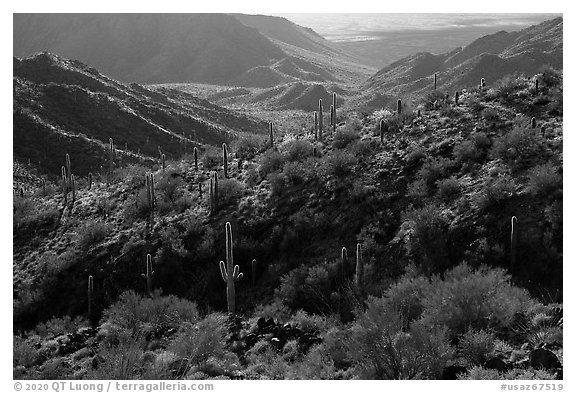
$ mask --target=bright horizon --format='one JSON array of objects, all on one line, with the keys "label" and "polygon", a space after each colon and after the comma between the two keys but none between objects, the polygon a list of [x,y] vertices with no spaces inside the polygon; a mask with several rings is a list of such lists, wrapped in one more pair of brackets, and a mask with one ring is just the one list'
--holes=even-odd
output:
[{"label": "bright horizon", "polygon": [[528,14],[516,13],[512,14],[466,13],[453,13],[427,14],[421,13],[371,14],[350,13],[332,14],[280,13],[270,15],[283,17],[299,25],[310,28],[330,41],[362,41],[379,39],[383,33],[410,31],[469,29],[495,32],[501,30],[515,31],[563,15],[561,14]]}]

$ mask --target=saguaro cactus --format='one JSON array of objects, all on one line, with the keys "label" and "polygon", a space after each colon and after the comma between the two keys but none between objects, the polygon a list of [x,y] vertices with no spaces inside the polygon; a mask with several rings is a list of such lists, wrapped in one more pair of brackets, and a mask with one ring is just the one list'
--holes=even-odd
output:
[{"label": "saguaro cactus", "polygon": [[455,94],[454,99],[456,107],[457,106],[459,105],[459,95],[460,95],[459,91],[456,91]]},{"label": "saguaro cactus", "polygon": [[535,129],[537,125],[536,119],[537,118],[533,117],[531,119],[531,128],[534,129]]},{"label": "saguaro cactus", "polygon": [[252,283],[252,285],[253,289],[254,288],[256,283],[256,267],[257,263],[256,259],[253,259],[251,262]]},{"label": "saguaro cactus", "polygon": [[72,195],[72,203],[73,205],[76,199],[76,184],[74,175],[70,175],[70,179]]},{"label": "saguaro cactus", "polygon": [[363,278],[364,268],[363,261],[361,253],[361,245],[362,244],[358,243],[356,249],[356,267],[355,284],[357,288],[361,293],[363,289]]},{"label": "saguaro cactus", "polygon": [[418,109],[417,112],[417,117],[421,117],[421,109]]},{"label": "saguaro cactus", "polygon": [[335,126],[337,120],[336,113],[337,115],[336,107],[337,109],[336,100],[337,97],[335,91],[332,95],[332,99],[333,115],[333,121]]},{"label": "saguaro cactus", "polygon": [[510,259],[510,268],[511,272],[513,272],[515,268],[518,237],[517,219],[516,216],[512,216],[511,219],[511,232],[510,236],[511,240]]},{"label": "saguaro cactus", "polygon": [[199,194],[199,195],[200,200],[203,196],[202,186],[202,182],[200,181],[198,184]]},{"label": "saguaro cactus", "polygon": [[437,73],[434,73],[434,90],[438,89],[437,88]]},{"label": "saguaro cactus", "polygon": [[535,81],[535,94],[537,95],[539,92],[539,80],[536,76]]},{"label": "saguaro cactus", "polygon": [[161,157],[162,169],[164,173],[165,171],[166,166],[165,159],[165,154],[163,153],[162,152]]},{"label": "saguaro cactus", "polygon": [[345,273],[345,269],[347,262],[347,251],[346,247],[342,247],[341,252],[341,264],[340,268],[341,272],[341,278],[344,279]]},{"label": "saguaro cactus", "polygon": [[209,200],[210,210],[212,214],[215,211],[214,194],[213,178],[211,176],[210,181],[209,196]]},{"label": "saguaro cactus", "polygon": [[71,162],[70,157],[68,153],[66,153],[66,171],[67,175],[68,187],[72,186],[71,185],[71,174],[72,176],[71,167]]},{"label": "saguaro cactus", "polygon": [[397,102],[397,113],[400,114],[401,114],[402,110],[402,103],[401,99],[398,99]]},{"label": "saguaro cactus", "polygon": [[315,111],[314,114],[314,137],[316,141],[318,138],[318,124],[319,126],[318,117],[318,112]]},{"label": "saguaro cactus", "polygon": [[223,160],[223,164],[224,178],[228,178],[228,154],[226,142],[222,144]]},{"label": "saguaro cactus", "polygon": [[330,125],[331,127],[334,123],[334,108],[332,104],[330,107]]},{"label": "saguaro cactus", "polygon": [[92,173],[90,172],[88,176],[89,180],[89,185],[88,190],[91,190],[92,185],[93,177]]},{"label": "saguaro cactus", "polygon": [[270,144],[270,148],[273,148],[274,144],[273,127],[273,122],[269,122],[269,132]]},{"label": "saguaro cactus", "polygon": [[379,125],[380,139],[381,145],[384,141],[384,134],[388,132],[388,124],[382,119]]},{"label": "saguaro cactus", "polygon": [[486,83],[484,78],[481,78],[480,84],[480,88],[483,89],[486,87]]},{"label": "saguaro cactus", "polygon": [[154,175],[151,173],[147,173],[146,176],[145,182],[147,193],[147,201],[150,212],[150,214],[152,214],[155,204],[155,198]]},{"label": "saguaro cactus", "polygon": [[115,149],[114,145],[113,138],[109,138],[109,174],[112,175],[113,169],[113,164]]},{"label": "saguaro cactus", "polygon": [[148,295],[151,295],[152,291],[152,278],[154,274],[152,263],[152,259],[150,254],[146,254],[146,274],[142,274],[142,275],[146,280],[147,287],[147,291]]},{"label": "saguaro cactus", "polygon": [[94,290],[93,281],[93,276],[89,274],[88,281],[87,293],[88,301],[88,313],[89,319],[92,319],[93,315],[93,294]]},{"label": "saguaro cactus", "polygon": [[194,163],[195,169],[197,172],[198,168],[198,152],[197,147],[194,147],[193,153],[194,159]]},{"label": "saguaro cactus", "polygon": [[321,141],[323,134],[323,108],[322,99],[319,99],[318,121],[319,137]]},{"label": "saguaro cactus", "polygon": [[61,182],[62,184],[62,188],[64,199],[64,203],[66,206],[67,202],[68,186],[68,182],[66,174],[66,170],[64,166],[62,166],[61,169],[61,174],[62,172],[61,178],[62,178]]},{"label": "saguaro cactus", "polygon": [[235,282],[239,281],[243,277],[243,273],[240,273],[238,265],[234,265],[233,260],[233,246],[232,231],[230,222],[226,222],[225,226],[226,232],[226,264],[224,261],[220,261],[220,268],[222,279],[227,285],[227,299],[228,311],[231,315],[235,313]]}]

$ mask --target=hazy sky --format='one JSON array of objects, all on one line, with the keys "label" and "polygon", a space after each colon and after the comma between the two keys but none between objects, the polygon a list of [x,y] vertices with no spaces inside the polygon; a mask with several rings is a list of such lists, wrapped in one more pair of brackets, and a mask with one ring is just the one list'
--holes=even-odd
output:
[{"label": "hazy sky", "polygon": [[500,29],[517,30],[559,16],[559,14],[418,14],[414,13],[406,14],[301,14],[273,14],[278,16],[282,16],[302,26],[309,27],[326,38],[333,41],[348,41],[378,39],[378,32],[385,32],[407,30],[436,30],[466,28],[492,28],[496,31]]}]

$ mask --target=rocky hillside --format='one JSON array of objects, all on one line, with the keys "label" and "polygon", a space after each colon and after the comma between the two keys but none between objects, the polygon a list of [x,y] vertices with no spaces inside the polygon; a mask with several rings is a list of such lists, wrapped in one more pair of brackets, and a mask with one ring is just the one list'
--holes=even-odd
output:
[{"label": "rocky hillside", "polygon": [[557,18],[516,32],[509,33],[504,31],[480,38],[463,48],[458,48],[448,53],[437,55],[426,53],[419,53],[400,60],[382,69],[365,82],[361,90],[367,91],[360,100],[372,102],[373,106],[383,106],[390,100],[394,100],[398,97],[420,96],[433,89],[433,75],[437,72],[437,88],[450,92],[479,84],[482,77],[489,83],[493,83],[507,75],[514,73],[535,74],[545,65],[562,68],[563,50],[563,18]]},{"label": "rocky hillside", "polygon": [[30,162],[52,175],[60,175],[61,157],[67,153],[77,162],[76,174],[84,176],[90,172],[97,173],[99,167],[108,163],[109,155],[107,150],[110,138],[114,139],[119,160],[125,163],[159,159],[159,149],[170,160],[192,152],[194,146],[218,145],[236,138],[239,134],[265,132],[267,127],[263,122],[215,105],[180,91],[163,88],[152,91],[136,84],[125,85],[101,74],[95,69],[77,61],[71,61],[46,52],[26,59],[14,58],[14,101],[13,105],[14,127],[14,157],[22,162]]},{"label": "rocky hillside", "polygon": [[[483,89],[471,84],[456,101],[442,91],[417,98],[421,113],[405,105],[396,112],[380,110],[366,114],[339,109],[333,133],[326,110],[324,134],[299,129],[265,140],[243,137],[223,150],[206,150],[197,164],[190,157],[169,162],[165,169],[156,163],[118,167],[109,178],[78,184],[73,194],[50,182],[14,193],[14,378],[115,378],[119,379],[220,378],[240,379],[277,378],[378,379],[562,379],[563,129],[562,72],[550,69],[533,77],[519,76]],[[232,252],[236,268],[219,269],[218,263]],[[235,297],[227,288],[222,276],[235,275]],[[36,177],[18,166],[21,179]],[[83,158],[72,157],[72,173]]]}]

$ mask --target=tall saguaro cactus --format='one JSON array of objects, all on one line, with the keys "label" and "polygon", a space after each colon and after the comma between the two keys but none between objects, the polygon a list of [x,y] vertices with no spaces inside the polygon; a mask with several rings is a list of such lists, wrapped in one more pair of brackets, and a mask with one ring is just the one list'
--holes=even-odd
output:
[{"label": "tall saguaro cactus", "polygon": [[401,99],[398,99],[397,102],[397,114],[400,115],[402,111],[402,103]]},{"label": "tall saguaro cactus", "polygon": [[318,112],[315,111],[314,114],[314,139],[317,140],[318,138],[318,124],[319,126],[318,119]]},{"label": "tall saguaro cactus", "polygon": [[460,95],[459,91],[456,91],[455,94],[454,99],[456,107],[457,106],[459,105],[459,99]]},{"label": "tall saguaro cactus", "polygon": [[323,108],[322,99],[319,99],[318,121],[319,135],[320,140],[322,140],[323,132]]},{"label": "tall saguaro cactus", "polygon": [[332,96],[333,117],[333,124],[335,127],[337,120],[337,109],[336,100],[337,96],[335,92],[334,92]]},{"label": "tall saguaro cactus", "polygon": [[510,268],[511,272],[513,272],[515,268],[518,237],[518,229],[517,220],[516,216],[512,216],[511,219],[511,232],[510,236],[511,238],[510,261]]},{"label": "tall saguaro cactus", "polygon": [[358,243],[356,249],[356,267],[355,284],[358,290],[361,292],[363,291],[363,282],[364,266],[362,257],[361,252],[361,245],[362,244]]},{"label": "tall saguaro cactus", "polygon": [[147,290],[148,295],[151,295],[152,291],[152,277],[154,274],[152,263],[152,259],[150,254],[146,254],[146,274],[142,274],[142,277],[146,278]]},{"label": "tall saguaro cactus", "polygon": [[198,171],[198,150],[196,146],[195,146],[193,151],[194,161],[195,170]]},{"label": "tall saguaro cactus", "polygon": [[341,277],[343,281],[345,274],[345,269],[347,262],[347,251],[346,247],[342,247],[341,252],[341,264],[340,268],[341,272]]},{"label": "tall saguaro cactus", "polygon": [[252,283],[252,287],[255,288],[256,282],[256,267],[257,263],[256,259],[253,259],[251,262]]},{"label": "tall saguaro cactus", "polygon": [[537,122],[535,117],[532,117],[531,120],[531,128],[534,129],[536,128],[537,124]]},{"label": "tall saguaro cactus", "polygon": [[384,141],[384,135],[388,130],[388,124],[382,119],[380,122],[379,126],[380,136],[380,141],[382,145]]},{"label": "tall saguaro cactus", "polygon": [[92,319],[93,315],[93,294],[94,290],[93,281],[93,276],[89,274],[88,281],[87,293],[88,301],[88,313],[89,319]]},{"label": "tall saguaro cactus", "polygon": [[91,190],[93,178],[93,176],[91,172],[88,174],[89,182],[88,190]]},{"label": "tall saguaro cactus", "polygon": [[161,154],[162,171],[165,172],[166,166],[166,158],[164,153]]},{"label": "tall saguaro cactus", "polygon": [[113,170],[113,162],[114,158],[115,150],[113,139],[114,138],[109,138],[109,174],[111,177]]},{"label": "tall saguaro cactus", "polygon": [[67,180],[68,184],[66,185],[70,188],[71,186],[71,174],[72,176],[71,167],[71,162],[70,157],[68,153],[66,153],[66,166]]},{"label": "tall saguaro cactus", "polygon": [[224,178],[228,178],[228,154],[226,142],[222,144],[223,160],[223,166]]},{"label": "tall saguaro cactus", "polygon": [[243,277],[243,273],[240,273],[238,265],[234,265],[233,258],[233,246],[232,231],[230,222],[226,222],[225,226],[226,234],[226,264],[224,261],[220,261],[220,269],[222,278],[227,286],[227,299],[228,311],[231,315],[235,313],[235,282],[239,281]]},{"label": "tall saguaro cactus", "polygon": [[269,132],[270,144],[270,148],[273,148],[274,144],[273,127],[273,122],[269,122]]}]

